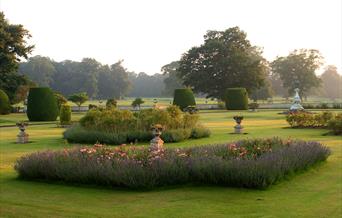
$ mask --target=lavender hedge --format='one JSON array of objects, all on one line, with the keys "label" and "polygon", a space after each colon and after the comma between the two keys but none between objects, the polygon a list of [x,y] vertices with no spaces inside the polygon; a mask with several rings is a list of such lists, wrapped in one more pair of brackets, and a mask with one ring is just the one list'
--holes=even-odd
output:
[{"label": "lavender hedge", "polygon": [[266,139],[243,140],[235,143],[202,146],[187,148],[175,149],[171,148],[152,151],[143,147],[129,147],[123,146],[113,148],[97,144],[92,147],[82,147],[60,151],[46,151],[30,154],[20,158],[15,165],[15,170],[19,173],[19,178],[37,180],[63,181],[69,183],[93,184],[109,186],[119,186],[131,188],[151,188],[160,186],[175,185],[193,183],[252,188],[265,188],[280,181],[289,175],[306,169],[319,162],[325,161],[330,154],[330,149],[317,142],[309,142],[296,140],[292,141],[284,141],[278,138]]}]

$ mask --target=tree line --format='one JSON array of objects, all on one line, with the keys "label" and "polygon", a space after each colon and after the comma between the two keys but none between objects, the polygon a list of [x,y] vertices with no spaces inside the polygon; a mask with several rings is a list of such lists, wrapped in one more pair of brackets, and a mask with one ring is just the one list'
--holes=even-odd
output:
[{"label": "tree line", "polygon": [[[80,61],[68,60],[57,62],[48,57],[36,56],[28,58],[34,47],[25,41],[30,37],[29,32],[20,25],[9,24],[4,15],[0,12],[0,61],[0,89],[4,90],[9,97],[12,103],[19,102],[25,98],[28,88],[32,86],[46,86],[67,96],[72,94],[85,92],[91,98],[107,99],[111,98],[119,99],[125,96],[144,97],[151,97],[172,96],[175,88],[189,87],[199,95],[211,98],[223,99],[226,88],[243,87],[247,89],[251,98],[255,100],[266,99],[274,95],[286,97],[293,94],[293,89],[299,87],[301,96],[305,97],[311,94],[326,96],[332,98],[341,98],[342,79],[335,66],[328,66],[325,71],[319,78],[315,72],[323,65],[323,58],[319,51],[310,49],[301,49],[291,52],[288,56],[278,57],[272,62],[267,61],[262,55],[262,49],[252,44],[247,38],[247,34],[238,27],[229,28],[223,31],[209,31],[205,34],[203,44],[193,47],[183,54],[180,59],[167,64],[161,68],[161,73],[150,75],[144,72],[137,73],[128,71],[123,65],[122,60],[110,65],[103,64],[92,58],[85,58]],[[20,59],[28,60],[20,63]]]}]

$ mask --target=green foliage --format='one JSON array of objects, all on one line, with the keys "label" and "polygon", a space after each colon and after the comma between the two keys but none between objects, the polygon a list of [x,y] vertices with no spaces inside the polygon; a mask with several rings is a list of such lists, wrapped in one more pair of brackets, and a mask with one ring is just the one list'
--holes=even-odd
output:
[{"label": "green foliage", "polygon": [[38,56],[30,57],[28,61],[20,63],[18,71],[21,74],[26,76],[31,80],[35,82],[38,86],[43,87],[48,87],[52,85],[54,75],[56,70],[52,60],[50,58],[37,55]]},{"label": "green foliage", "polygon": [[262,56],[262,51],[257,47],[252,45],[247,38],[247,34],[239,29],[239,27],[234,27],[223,31],[208,31],[204,38],[204,44],[192,48],[181,57],[178,70],[179,76],[183,81],[184,85],[192,87],[195,93],[205,93],[209,97],[214,97],[222,99],[227,88],[238,87],[244,87],[250,92],[262,86],[267,72],[266,60]]},{"label": "green foliage", "polygon": [[179,71],[178,73],[177,68],[179,68],[179,63],[178,61],[174,61],[162,67],[161,70],[164,76],[167,76],[164,80],[165,87],[163,93],[166,96],[171,96],[174,94],[174,90],[177,89],[184,88],[184,85],[182,85],[182,80],[178,77]]},{"label": "green foliage", "polygon": [[191,132],[191,138],[197,139],[202,138],[209,137],[211,135],[211,131],[207,128],[200,126],[193,128]]},{"label": "green foliage", "polygon": [[342,98],[342,76],[338,74],[336,66],[330,65],[329,65],[321,76],[322,84],[324,92],[324,96],[329,98],[331,99]]},{"label": "green foliage", "polygon": [[7,95],[4,91],[0,89],[0,114],[9,114],[11,110],[11,107],[8,96]]},{"label": "green foliage", "polygon": [[279,57],[271,63],[272,71],[274,74],[278,74],[280,78],[283,82],[283,87],[287,88],[290,95],[294,93],[294,88],[300,88],[300,96],[307,96],[307,95],[311,88],[316,88],[320,85],[321,81],[316,75],[315,71],[319,69],[322,64],[322,57],[318,50],[312,50],[302,49],[300,50],[296,50],[292,52],[286,57]]},{"label": "green foliage", "polygon": [[76,104],[77,105],[78,105],[80,111],[80,106],[85,102],[88,100],[88,96],[87,93],[83,92],[81,93],[76,93],[72,95],[69,96],[68,100],[69,100]]},{"label": "green foliage", "polygon": [[[166,110],[154,109],[148,109],[133,113],[127,110],[118,110],[114,108],[108,109],[95,109],[88,111],[86,115],[80,119],[80,127],[73,127],[67,130],[64,134],[65,138],[70,142],[89,143],[94,143],[98,141],[102,143],[111,144],[128,143],[138,141],[144,141],[151,139],[151,126],[157,124],[162,125],[165,129],[162,135],[163,140],[165,137],[165,142],[177,142],[192,137],[192,132],[194,128],[198,128],[194,132],[200,132],[200,130],[205,128],[199,125],[199,116],[196,114],[183,113],[177,106],[169,106]],[[193,135],[196,137],[208,137],[210,132],[203,130],[204,134],[198,133]]]},{"label": "green foliage", "polygon": [[226,109],[231,110],[247,110],[248,108],[248,96],[247,92],[245,88],[228,88],[226,91],[225,101],[226,107]]},{"label": "green foliage", "polygon": [[229,144],[224,144],[173,149],[168,148],[151,152],[146,148],[120,146],[119,148],[110,148],[97,143],[92,147],[73,148],[62,151],[51,151],[37,152],[20,158],[15,165],[15,169],[18,173],[18,178],[69,182],[113,186],[120,186],[137,189],[150,188],[171,185],[179,185],[192,183],[262,189],[285,179],[291,174],[305,170],[318,163],[325,161],[330,154],[330,149],[317,142],[293,141],[282,141],[278,139],[258,139],[254,140],[244,140]]},{"label": "green foliage", "polygon": [[327,126],[329,121],[333,119],[334,115],[332,112],[323,112],[319,114],[315,114],[304,112],[293,112],[295,113],[290,113],[286,116],[286,120],[290,125],[292,127],[308,128],[319,127],[325,127]]},{"label": "green foliage", "polygon": [[109,108],[107,109],[112,108],[116,108],[117,107],[117,103],[116,99],[108,99],[106,102],[106,108]]},{"label": "green foliage", "polygon": [[71,106],[68,104],[62,104],[60,110],[60,124],[63,125],[70,125],[71,123]]},{"label": "green foliage", "polygon": [[174,94],[173,105],[176,105],[182,110],[189,106],[195,106],[196,104],[196,102],[193,93],[191,89],[175,89]]},{"label": "green foliage", "polygon": [[329,129],[336,135],[342,135],[342,113],[338,113],[334,118],[328,121],[328,126],[327,124],[328,129]]},{"label": "green foliage", "polygon": [[136,98],[132,103],[131,105],[133,105],[131,106],[135,108],[136,107],[140,108],[141,104],[145,103],[144,102],[141,98]]},{"label": "green foliage", "polygon": [[248,108],[254,110],[259,108],[259,104],[255,102],[251,102],[253,103],[248,104]]},{"label": "green foliage", "polygon": [[0,89],[6,92],[9,98],[10,102],[15,103],[15,94],[19,86],[24,85],[30,84],[26,77],[23,76],[16,73],[19,63],[21,57],[27,59],[29,54],[33,51],[34,46],[28,45],[26,40],[31,37],[28,31],[22,25],[18,25],[10,24],[5,18],[4,13],[0,11],[0,76]]},{"label": "green foliage", "polygon": [[55,121],[58,115],[58,113],[57,102],[53,92],[48,88],[44,87],[41,87],[37,88],[30,88],[27,105],[27,115],[30,121]]},{"label": "green foliage", "polygon": [[54,91],[54,95],[56,99],[57,103],[58,110],[59,109],[60,109],[62,105],[67,103],[68,101],[62,94],[55,92]]}]

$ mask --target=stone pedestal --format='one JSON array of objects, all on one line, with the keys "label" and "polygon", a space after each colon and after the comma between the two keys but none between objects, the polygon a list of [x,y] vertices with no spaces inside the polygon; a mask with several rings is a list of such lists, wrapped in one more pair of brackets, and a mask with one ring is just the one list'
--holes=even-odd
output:
[{"label": "stone pedestal", "polygon": [[239,124],[238,124],[234,126],[234,133],[239,134],[243,133],[243,126]]},{"label": "stone pedestal", "polygon": [[151,140],[150,143],[150,150],[162,150],[163,148],[164,141],[158,136],[157,136]]},{"label": "stone pedestal", "polygon": [[22,144],[28,143],[29,139],[29,135],[26,133],[22,131],[21,130],[17,136],[17,143]]}]

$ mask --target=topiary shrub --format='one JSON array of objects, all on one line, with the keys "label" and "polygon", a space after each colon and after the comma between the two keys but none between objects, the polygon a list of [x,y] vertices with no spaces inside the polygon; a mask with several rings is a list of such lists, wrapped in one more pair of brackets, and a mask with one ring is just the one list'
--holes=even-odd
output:
[{"label": "topiary shrub", "polygon": [[328,121],[328,129],[329,129],[334,133],[332,134],[338,135],[342,135],[342,113],[337,114],[333,119],[332,119]]},{"label": "topiary shrub", "polygon": [[191,89],[175,89],[174,94],[173,105],[175,105],[179,106],[180,109],[183,110],[189,106],[195,106],[196,104],[195,98]]},{"label": "topiary shrub", "polygon": [[52,92],[50,88],[44,87],[40,87],[38,88],[30,88],[27,105],[27,115],[30,121],[55,121],[58,115],[58,113],[57,102],[53,92]]},{"label": "topiary shrub", "polygon": [[68,104],[62,104],[60,110],[60,124],[63,125],[70,125],[71,123],[71,106]]},{"label": "topiary shrub", "polygon": [[247,110],[248,108],[248,94],[245,88],[228,88],[226,91],[225,99],[226,109],[231,110]]},{"label": "topiary shrub", "polygon": [[11,107],[8,96],[7,95],[3,90],[0,90],[0,114],[9,114],[11,110]]}]

